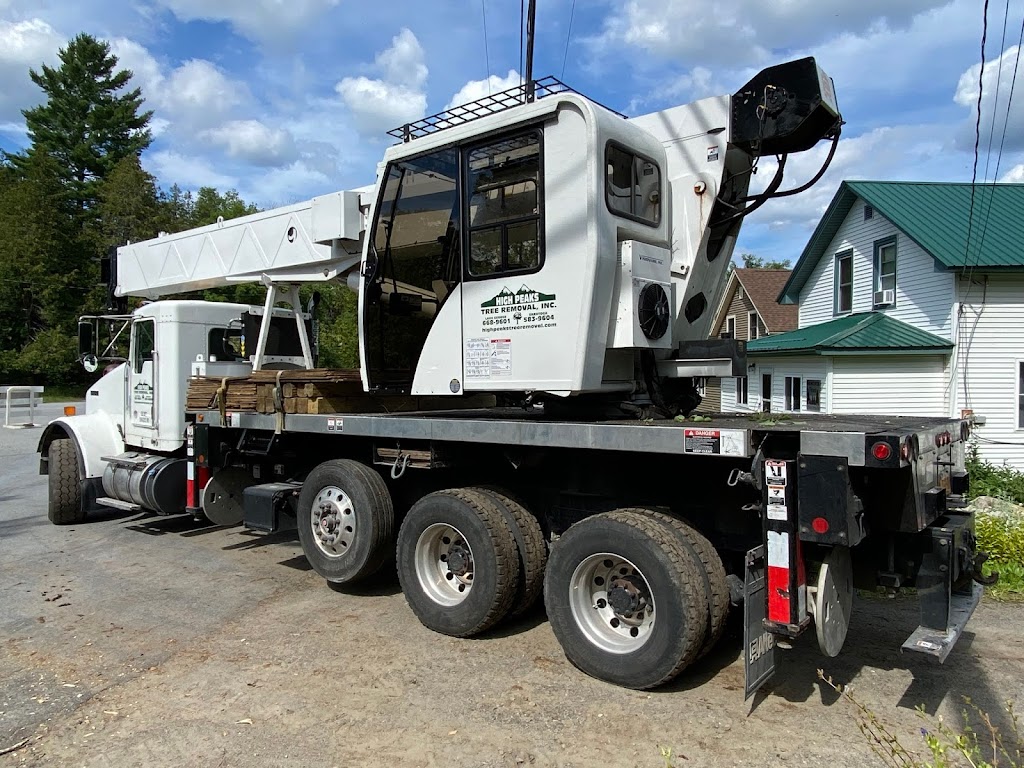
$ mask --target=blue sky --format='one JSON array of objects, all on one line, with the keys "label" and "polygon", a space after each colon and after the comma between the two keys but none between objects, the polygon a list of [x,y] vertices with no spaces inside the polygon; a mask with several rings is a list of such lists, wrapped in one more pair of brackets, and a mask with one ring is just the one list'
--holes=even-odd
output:
[{"label": "blue sky", "polygon": [[[20,110],[38,103],[41,94],[27,77],[28,68],[55,61],[58,48],[83,30],[109,41],[124,66],[132,69],[154,115],[155,142],[142,161],[164,186],[233,188],[265,208],[372,182],[389,128],[519,80],[519,1],[503,0],[353,2],[333,0],[0,0],[0,148],[15,152],[26,143]],[[810,53],[833,77],[846,124],[834,167],[812,191],[766,205],[747,221],[737,250],[795,260],[842,178],[970,181],[981,50],[982,0],[720,0],[712,5],[672,0],[577,0],[568,36],[572,0],[540,0],[535,75],[562,75],[571,85],[621,112],[637,114],[736,89],[761,67]],[[1003,131],[1024,6],[1012,1],[1003,38],[1004,1],[991,0],[983,94],[980,178],[1024,182],[1024,99],[1014,97]],[[786,186],[801,183],[818,169],[825,147],[790,160]],[[759,184],[771,176],[773,163],[762,161]],[[1024,71],[1015,88],[1024,88]]]}]

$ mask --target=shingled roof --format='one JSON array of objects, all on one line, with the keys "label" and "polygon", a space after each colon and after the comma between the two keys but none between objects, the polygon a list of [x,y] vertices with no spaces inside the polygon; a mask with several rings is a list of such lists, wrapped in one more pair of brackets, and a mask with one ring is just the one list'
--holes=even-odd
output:
[{"label": "shingled roof", "polygon": [[792,272],[784,269],[768,269],[736,268],[734,274],[753,304],[768,332],[774,334],[792,330],[798,328],[798,307],[794,305],[781,305],[776,301]]}]

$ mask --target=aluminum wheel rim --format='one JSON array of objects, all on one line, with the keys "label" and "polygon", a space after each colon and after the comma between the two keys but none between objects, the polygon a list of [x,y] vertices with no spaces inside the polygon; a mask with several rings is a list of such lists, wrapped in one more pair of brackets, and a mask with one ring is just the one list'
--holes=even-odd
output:
[{"label": "aluminum wheel rim", "polygon": [[629,560],[613,553],[599,553],[590,556],[581,562],[572,574],[569,587],[569,599],[572,616],[586,639],[602,650],[610,653],[624,654],[636,651],[648,641],[653,631],[656,613],[653,594],[643,573]]},{"label": "aluminum wheel rim", "polygon": [[463,602],[472,591],[475,565],[472,551],[462,532],[453,526],[443,523],[436,523],[427,527],[419,536],[415,550],[415,572],[422,591],[434,602],[444,606],[454,606]]},{"label": "aluminum wheel rim", "polygon": [[356,518],[351,498],[341,489],[335,486],[326,486],[320,490],[313,502],[311,510],[311,525],[317,547],[326,556],[332,558],[340,558],[348,552],[354,542],[356,531]]}]

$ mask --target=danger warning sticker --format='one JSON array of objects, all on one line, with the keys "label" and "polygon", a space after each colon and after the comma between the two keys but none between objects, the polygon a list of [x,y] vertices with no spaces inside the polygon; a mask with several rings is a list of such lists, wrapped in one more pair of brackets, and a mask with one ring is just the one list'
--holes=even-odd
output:
[{"label": "danger warning sticker", "polygon": [[684,453],[707,454],[719,454],[721,451],[721,434],[719,430],[688,428],[684,431]]}]

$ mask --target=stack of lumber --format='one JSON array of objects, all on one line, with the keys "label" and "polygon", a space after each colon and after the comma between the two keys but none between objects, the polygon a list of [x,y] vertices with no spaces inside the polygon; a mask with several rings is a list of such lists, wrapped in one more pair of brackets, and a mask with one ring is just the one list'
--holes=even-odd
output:
[{"label": "stack of lumber", "polygon": [[[435,410],[463,407],[488,407],[494,404],[494,396],[487,395],[453,398],[404,396],[400,395],[367,395],[363,390],[359,371],[348,369],[312,369],[314,370],[258,371],[246,377],[230,378],[190,378],[186,401],[186,410],[223,410],[255,412],[269,414],[279,410],[289,414],[386,413],[402,411]],[[275,392],[280,385],[280,393]]]}]

